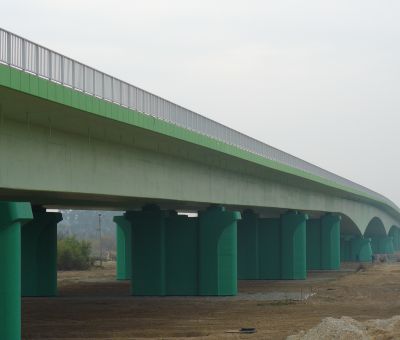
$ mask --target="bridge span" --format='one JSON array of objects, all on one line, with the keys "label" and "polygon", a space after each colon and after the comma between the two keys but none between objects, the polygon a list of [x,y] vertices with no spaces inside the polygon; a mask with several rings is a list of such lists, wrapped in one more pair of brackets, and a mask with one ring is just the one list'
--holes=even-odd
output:
[{"label": "bridge span", "polygon": [[[9,32],[0,28],[0,339],[20,339],[20,296],[53,296],[57,294],[56,256],[57,252],[57,223],[62,219],[59,213],[46,212],[46,208],[76,207],[124,210],[125,214],[114,219],[117,225],[118,261],[117,278],[132,280],[132,295],[236,295],[238,279],[305,279],[308,270],[337,270],[343,261],[371,261],[372,254],[390,254],[400,250],[400,209],[387,198],[369,189],[270,146],[171,102]],[[196,218],[178,212],[196,212]]]}]

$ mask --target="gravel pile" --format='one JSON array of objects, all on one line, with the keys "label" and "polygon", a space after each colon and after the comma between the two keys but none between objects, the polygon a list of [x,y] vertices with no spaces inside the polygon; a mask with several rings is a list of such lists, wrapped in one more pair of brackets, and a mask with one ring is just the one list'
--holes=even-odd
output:
[{"label": "gravel pile", "polygon": [[400,339],[400,316],[395,316],[389,319],[379,320],[370,320],[363,322],[359,322],[349,317],[344,316],[339,319],[330,317],[322,319],[321,323],[307,331],[302,331],[298,334],[287,337],[287,340],[315,340],[326,339],[349,340],[395,339]]}]

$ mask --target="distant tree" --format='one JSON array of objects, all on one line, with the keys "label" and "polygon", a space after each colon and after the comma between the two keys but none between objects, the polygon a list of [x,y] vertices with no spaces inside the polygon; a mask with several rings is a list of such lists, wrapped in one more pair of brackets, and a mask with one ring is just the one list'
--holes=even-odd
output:
[{"label": "distant tree", "polygon": [[59,270],[85,270],[90,268],[91,264],[91,260],[90,256],[91,252],[91,242],[83,240],[78,240],[75,236],[71,236],[61,235],[58,240],[58,255],[57,262]]}]

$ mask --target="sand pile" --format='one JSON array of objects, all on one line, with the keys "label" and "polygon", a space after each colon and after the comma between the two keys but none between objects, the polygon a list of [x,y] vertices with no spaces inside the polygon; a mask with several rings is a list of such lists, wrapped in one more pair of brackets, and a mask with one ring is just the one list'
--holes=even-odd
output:
[{"label": "sand pile", "polygon": [[302,331],[298,334],[287,337],[287,340],[311,340],[328,339],[349,340],[396,339],[400,339],[400,316],[395,316],[389,319],[381,320],[370,320],[363,322],[359,322],[349,317],[344,316],[338,319],[330,317],[322,319],[321,323],[307,331]]}]

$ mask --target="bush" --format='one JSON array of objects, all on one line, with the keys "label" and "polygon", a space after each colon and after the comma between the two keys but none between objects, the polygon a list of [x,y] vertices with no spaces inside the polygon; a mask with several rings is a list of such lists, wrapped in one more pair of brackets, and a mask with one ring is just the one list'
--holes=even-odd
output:
[{"label": "bush", "polygon": [[82,241],[77,240],[75,236],[68,236],[66,237],[61,237],[58,241],[58,256],[57,260],[58,270],[85,270],[90,268],[91,262],[90,256],[91,250],[91,243],[87,241],[82,240]]}]

